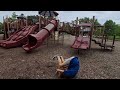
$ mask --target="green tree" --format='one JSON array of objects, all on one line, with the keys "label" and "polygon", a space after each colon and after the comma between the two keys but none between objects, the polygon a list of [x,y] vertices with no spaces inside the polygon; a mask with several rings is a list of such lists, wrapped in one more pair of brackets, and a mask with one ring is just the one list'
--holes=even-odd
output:
[{"label": "green tree", "polygon": [[78,20],[81,22],[82,24],[82,22],[86,23],[90,21],[89,17],[85,17]]},{"label": "green tree", "polygon": [[115,33],[116,26],[115,22],[111,21],[113,20],[108,20],[104,23],[105,27],[105,32],[104,33],[108,35],[114,35]]},{"label": "green tree", "polygon": [[0,22],[0,34],[2,32],[3,28],[3,23]]},{"label": "green tree", "polygon": [[39,16],[37,15],[33,15],[31,16],[27,16],[28,21],[32,21],[33,23],[37,23],[39,20]]},{"label": "green tree", "polygon": [[16,19],[18,15],[17,16],[15,12],[13,12],[12,15],[11,19],[12,18],[13,20],[17,20]]},{"label": "green tree", "polygon": [[0,30],[3,29],[3,23],[0,22]]},{"label": "green tree", "polygon": [[[82,24],[82,22],[86,23],[91,22],[92,23],[93,22],[93,18],[85,17],[84,18],[80,18],[79,20]],[[96,24],[94,25],[101,25],[96,18],[94,23]]]},{"label": "green tree", "polygon": [[120,36],[120,26],[118,25],[116,25],[115,28],[115,35]]},{"label": "green tree", "polygon": [[16,20],[18,15],[17,16],[15,12],[13,12],[11,17],[8,18],[10,22],[12,22]]},{"label": "green tree", "polygon": [[96,18],[94,24],[97,25],[101,25],[98,21]]}]

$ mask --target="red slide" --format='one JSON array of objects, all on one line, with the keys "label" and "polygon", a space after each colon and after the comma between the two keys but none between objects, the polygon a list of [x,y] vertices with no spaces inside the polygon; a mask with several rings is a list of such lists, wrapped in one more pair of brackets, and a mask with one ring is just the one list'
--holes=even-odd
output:
[{"label": "red slide", "polygon": [[79,48],[82,49],[88,49],[89,47],[90,42],[90,38],[88,37],[83,37],[82,42]]},{"label": "red slide", "polygon": [[85,37],[80,35],[78,38],[77,36],[74,42],[71,47],[71,48],[78,49],[88,49],[89,47],[90,42],[90,38],[89,37]]},{"label": "red slide", "polygon": [[57,26],[57,21],[56,20],[52,20],[51,22],[50,20],[50,23],[36,34],[32,34],[28,35],[28,41],[26,45],[23,45],[23,49],[28,52],[38,47],[43,43],[46,38],[50,36],[50,34],[54,31]]},{"label": "red slide", "polygon": [[6,40],[1,40],[0,42],[0,46],[6,48],[10,48],[19,46],[25,44],[27,40],[27,36],[32,33],[37,29],[38,29],[39,24],[38,26],[36,23],[36,25],[24,27],[22,30],[16,32],[12,35]]},{"label": "red slide", "polygon": [[[0,44],[4,42],[8,41],[16,34],[21,30],[14,32],[8,39],[4,40],[0,40]],[[23,27],[22,31],[23,31],[28,27]]]},{"label": "red slide", "polygon": [[79,48],[81,44],[82,38],[84,38],[80,35],[79,37],[76,37],[74,42],[71,47],[75,49],[79,49]]}]

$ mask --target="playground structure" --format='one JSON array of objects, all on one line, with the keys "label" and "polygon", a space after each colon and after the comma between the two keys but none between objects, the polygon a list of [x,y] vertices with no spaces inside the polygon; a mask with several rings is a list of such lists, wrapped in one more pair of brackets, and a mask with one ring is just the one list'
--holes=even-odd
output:
[{"label": "playground structure", "polygon": [[[93,15],[93,21],[91,22],[80,22],[77,16],[77,19],[71,23],[59,22],[61,21],[54,19],[56,18],[51,17],[47,18],[42,16],[38,16],[38,22],[36,23],[31,23],[31,21],[26,18],[22,18],[18,17],[16,21],[12,22],[9,21],[8,18],[4,19],[4,39],[7,39],[5,40],[1,40],[0,42],[0,46],[6,48],[10,48],[15,47],[22,46],[24,50],[28,52],[31,51],[36,48],[43,44],[46,40],[47,44],[48,47],[48,41],[51,40],[52,37],[55,45],[56,40],[58,43],[60,40],[60,38],[58,37],[62,36],[62,38],[61,40],[63,45],[64,41],[64,35],[65,33],[70,34],[74,36],[75,36],[75,38],[73,44],[72,43],[71,48],[76,49],[79,51],[81,49],[88,50],[86,49],[91,49],[91,42],[93,41],[101,47],[101,49],[106,49],[111,48],[109,49],[113,50],[115,46],[114,47],[115,36],[113,37],[112,44],[110,45],[107,44],[107,36],[104,32],[104,26],[96,25],[94,24],[95,20],[95,18]],[[96,37],[95,33],[98,32],[99,30],[99,32]],[[57,40],[56,37],[56,32],[57,34]],[[11,31],[12,33],[8,33]],[[101,29],[98,29],[99,28]],[[13,32],[12,31],[13,29]]]},{"label": "playground structure", "polygon": [[[6,40],[1,40],[0,42],[0,46],[5,48],[9,48],[21,46],[26,44],[30,36],[31,38],[33,34],[34,34],[38,33],[37,34],[41,35],[39,36],[43,35],[43,38],[42,38],[44,42],[43,44],[47,43],[47,47],[48,45],[48,41],[52,40],[50,39],[52,38],[55,44],[55,41],[59,42],[58,38],[59,34],[58,36],[59,33],[58,32],[56,37],[57,23],[58,21],[54,18],[50,17],[52,18],[49,17],[49,18],[42,17],[44,16],[40,16],[36,18],[40,19],[38,20],[40,21],[34,24],[35,23],[33,23],[29,20],[24,18],[20,18],[20,16],[14,24],[17,26],[12,28],[13,30],[14,28],[14,32],[11,34],[9,34],[9,32],[11,29],[12,25],[11,24],[9,21],[8,23],[8,18],[5,20],[7,20],[6,23],[4,19],[4,24],[5,28],[8,28],[3,30],[5,31],[4,36],[8,36],[6,38]],[[52,24],[56,25],[54,27],[54,31],[51,27],[51,25],[48,25],[51,23],[53,22],[55,22]],[[7,26],[5,26],[7,22],[7,24],[9,23],[9,24],[11,27]],[[45,39],[44,41],[44,36],[43,34],[46,34]],[[48,32],[49,33],[45,33],[46,31],[45,30],[47,30]],[[21,23],[16,22],[18,21],[20,22],[21,20]],[[39,32],[44,32],[42,33],[39,34],[40,33]],[[51,20],[55,20],[53,21],[51,22]],[[19,25],[19,29],[18,27]],[[42,29],[46,29],[44,30]],[[32,35],[30,35],[31,33]],[[51,29],[53,30],[50,30]]]},{"label": "playground structure", "polygon": [[90,47],[90,39],[91,35],[90,31],[92,27],[92,25],[91,24],[81,23],[83,24],[79,24],[78,28],[79,26],[78,30],[79,30],[78,34],[75,38],[75,40],[72,46],[70,47],[77,49],[89,49]]},{"label": "playground structure", "polygon": [[27,23],[26,18],[18,17],[17,18],[15,21],[11,21],[10,18],[6,17],[5,20],[3,16],[3,18],[4,32],[3,40],[4,39],[10,38],[8,37],[11,36],[14,32],[19,30],[23,28],[25,27],[23,26],[27,26]]},{"label": "playground structure", "polygon": [[[21,16],[18,16],[16,20],[14,21],[13,22],[10,18],[6,17],[5,20],[3,16],[3,20],[4,30],[4,35],[3,39],[5,39],[9,38],[9,36],[13,34],[15,31],[19,31],[26,26],[29,26],[30,24],[30,26],[35,24],[38,22],[34,23],[33,20],[29,19],[30,16],[25,17]],[[38,20],[39,22],[37,23],[41,23],[39,25],[39,30],[43,27],[45,27],[48,23],[50,19],[48,21],[48,19],[41,16],[36,16],[36,19],[40,19]]]},{"label": "playground structure", "polygon": [[26,51],[31,51],[32,49],[36,48],[41,45],[46,38],[50,36],[50,35],[55,29],[57,25],[57,24],[56,20],[52,20],[48,25],[41,30],[36,34],[30,34],[28,37],[28,41],[26,45],[23,45],[23,49]]},{"label": "playground structure", "polygon": [[[105,28],[105,27],[100,25],[96,25],[94,24],[95,20],[95,16],[93,16],[93,21],[91,22],[89,21],[84,23],[79,21],[78,22],[78,16],[76,20],[71,23],[64,23],[63,21],[61,28],[60,28],[61,30],[59,31],[64,32],[75,36],[75,39],[71,47],[71,48],[78,49],[79,52],[79,49],[85,49],[83,50],[90,49],[91,49],[91,42],[93,41],[101,47],[101,49],[105,49],[103,50],[108,49],[113,50],[115,46],[114,45],[115,39],[115,35],[113,36],[113,40],[110,42],[112,42],[111,44],[107,44],[107,40],[108,42],[107,37],[108,37],[106,33],[104,32]],[[96,36],[96,32],[98,33]],[[79,22],[79,25],[78,23]]]},{"label": "playground structure", "polygon": [[0,46],[5,47],[3,48],[8,48],[20,46],[26,43],[27,38],[29,34],[33,33],[38,27],[38,25],[35,25],[31,26],[27,26],[21,30],[16,32],[13,34],[7,39],[0,42]]}]

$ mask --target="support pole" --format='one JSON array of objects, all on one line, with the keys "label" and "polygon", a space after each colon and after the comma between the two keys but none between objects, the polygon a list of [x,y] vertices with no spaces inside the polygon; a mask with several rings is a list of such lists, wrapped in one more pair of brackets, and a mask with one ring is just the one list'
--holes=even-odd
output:
[{"label": "support pole", "polygon": [[102,36],[102,45],[104,42],[104,36],[105,26],[103,27]]},{"label": "support pole", "polygon": [[7,32],[8,36],[7,39],[9,36],[9,25],[8,16],[7,19]]},{"label": "support pole", "polygon": [[115,39],[115,35],[114,34],[113,39],[112,48],[114,45]]},{"label": "support pole", "polygon": [[63,46],[64,42],[64,32],[62,32],[63,38],[63,39],[62,42],[63,40],[62,44]]},{"label": "support pole", "polygon": [[92,25],[90,36],[90,42],[89,49],[91,49],[91,45],[92,37],[94,29],[94,26],[95,16],[93,16],[93,20]]},{"label": "support pole", "polygon": [[28,17],[26,17],[26,26],[28,26]]},{"label": "support pole", "polygon": [[17,26],[17,32],[18,30],[18,26],[19,20],[17,18],[17,24],[16,22]]},{"label": "support pole", "polygon": [[57,40],[58,38],[57,43],[59,43],[59,29],[61,28],[60,21],[59,19],[58,21],[57,32]]},{"label": "support pole", "polygon": [[[64,42],[64,32],[62,32],[63,39],[62,42],[62,46]],[[63,31],[65,31],[65,23],[63,21]]]},{"label": "support pole", "polygon": [[7,38],[5,25],[5,20],[3,16],[3,21],[4,33],[3,39],[6,39]]},{"label": "support pole", "polygon": [[39,16],[39,32],[41,28],[41,16]]},{"label": "support pole", "polygon": [[[47,24],[47,20],[49,19],[44,17],[45,19],[45,27]],[[48,48],[49,41],[49,37],[47,37],[47,46]]]},{"label": "support pole", "polygon": [[79,21],[77,16],[76,21],[76,25],[78,25],[78,21]]},{"label": "support pole", "polygon": [[55,36],[56,38],[55,34],[55,30],[54,32],[54,37],[53,35],[54,39],[54,45],[55,43]]},{"label": "support pole", "polygon": [[106,41],[107,35],[105,35],[105,38],[104,49],[106,49]]}]

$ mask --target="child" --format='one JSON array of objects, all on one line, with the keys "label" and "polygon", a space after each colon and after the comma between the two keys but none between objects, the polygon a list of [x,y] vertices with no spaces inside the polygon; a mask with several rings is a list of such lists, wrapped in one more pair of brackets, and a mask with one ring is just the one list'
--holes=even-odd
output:
[{"label": "child", "polygon": [[[76,75],[78,71],[80,66],[79,67],[79,62],[78,57],[76,57],[74,56],[64,60],[62,56],[57,56],[58,61],[59,65],[58,70],[57,68],[57,72],[61,78],[74,78]],[[67,67],[66,68],[66,66],[67,66]]]}]

